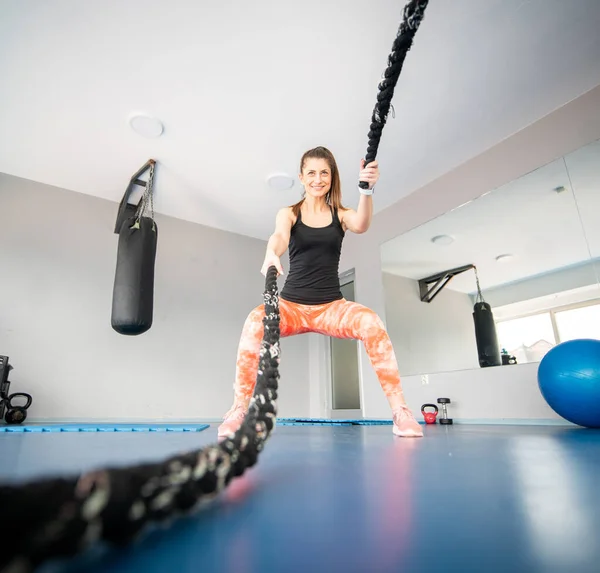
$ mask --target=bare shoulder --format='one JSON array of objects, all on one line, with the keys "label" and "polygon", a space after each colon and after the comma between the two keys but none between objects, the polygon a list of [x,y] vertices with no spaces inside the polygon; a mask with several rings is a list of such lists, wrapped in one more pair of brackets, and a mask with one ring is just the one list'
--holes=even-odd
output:
[{"label": "bare shoulder", "polygon": [[294,220],[294,216],[292,207],[288,206],[279,209],[277,213],[277,218],[278,220],[288,222],[286,221],[293,222]]},{"label": "bare shoulder", "polygon": [[296,218],[293,212],[293,208],[290,206],[285,206],[287,207],[280,208],[277,214],[277,220],[284,224],[289,224],[291,227],[295,222]]},{"label": "bare shoulder", "polygon": [[278,210],[276,217],[276,232],[278,232],[285,235],[289,234],[290,230],[294,223],[295,219],[293,215],[293,211],[291,207],[283,207]]},{"label": "bare shoulder", "polygon": [[278,214],[278,216],[287,217],[292,217],[293,215],[293,210],[291,206],[287,206],[279,209]]}]

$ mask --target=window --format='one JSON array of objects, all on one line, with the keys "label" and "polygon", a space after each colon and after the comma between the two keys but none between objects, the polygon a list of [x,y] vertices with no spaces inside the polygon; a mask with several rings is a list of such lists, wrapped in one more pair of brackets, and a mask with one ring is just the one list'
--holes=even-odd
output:
[{"label": "window", "polygon": [[523,363],[540,361],[543,356],[557,343],[550,313],[546,312],[539,314],[498,322],[497,328],[498,341],[501,349],[505,350],[511,355],[515,356],[517,363]]},{"label": "window", "polygon": [[539,362],[550,349],[561,342],[579,338],[589,338],[600,339],[600,302],[594,301],[565,307],[560,307],[529,315],[505,320],[498,321],[496,325],[499,347],[515,357],[518,363]]},{"label": "window", "polygon": [[600,339],[600,304],[594,304],[582,307],[574,308],[555,312],[555,318],[559,334],[561,341],[570,340],[580,338],[587,338]]}]

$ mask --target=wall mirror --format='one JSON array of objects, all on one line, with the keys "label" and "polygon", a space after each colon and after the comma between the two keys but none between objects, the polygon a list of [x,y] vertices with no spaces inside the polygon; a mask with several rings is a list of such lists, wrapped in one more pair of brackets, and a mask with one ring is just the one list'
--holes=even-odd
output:
[{"label": "wall mirror", "polygon": [[[600,229],[594,220],[600,212],[600,141],[596,141],[493,190],[482,190],[481,196],[381,245],[380,252],[382,266],[387,325],[403,376],[537,362],[557,343],[574,338],[600,338]],[[491,321],[474,310],[483,302],[490,311]]]}]

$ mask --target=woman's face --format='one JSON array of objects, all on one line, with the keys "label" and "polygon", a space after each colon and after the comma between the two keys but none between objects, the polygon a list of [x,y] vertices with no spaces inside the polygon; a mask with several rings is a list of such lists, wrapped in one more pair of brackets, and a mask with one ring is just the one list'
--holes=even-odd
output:
[{"label": "woman's face", "polygon": [[305,162],[302,172],[299,176],[307,194],[317,198],[323,197],[328,193],[331,188],[332,176],[331,169],[328,163],[325,159],[315,158],[308,158]]}]

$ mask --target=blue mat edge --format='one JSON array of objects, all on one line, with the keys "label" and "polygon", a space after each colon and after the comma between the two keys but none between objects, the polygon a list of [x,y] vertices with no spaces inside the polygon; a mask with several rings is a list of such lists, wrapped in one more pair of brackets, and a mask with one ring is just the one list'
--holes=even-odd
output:
[{"label": "blue mat edge", "polygon": [[281,418],[276,420],[277,425],[342,425],[346,426],[353,425],[393,425],[393,420],[361,419],[335,419],[303,418]]},{"label": "blue mat edge", "polygon": [[[122,423],[110,424],[66,423],[34,423],[19,425],[0,425],[0,433],[58,433],[83,432],[199,432],[209,428],[211,424],[126,424]],[[283,426],[307,426],[311,425],[332,426],[368,425],[392,425],[392,420],[364,419],[335,419],[313,418],[279,418],[275,424]]]},{"label": "blue mat edge", "polygon": [[187,424],[183,425],[173,424],[76,424],[70,423],[68,424],[0,425],[0,433],[39,433],[82,432],[200,432],[210,427],[210,424]]}]

